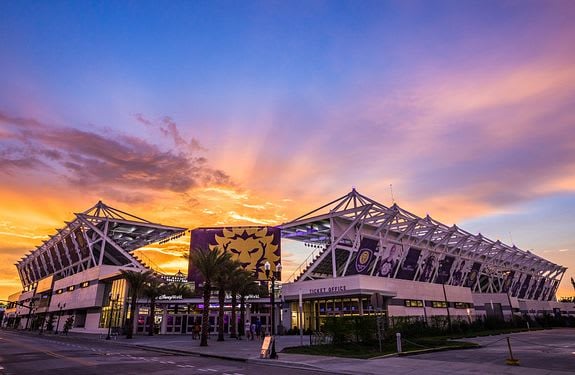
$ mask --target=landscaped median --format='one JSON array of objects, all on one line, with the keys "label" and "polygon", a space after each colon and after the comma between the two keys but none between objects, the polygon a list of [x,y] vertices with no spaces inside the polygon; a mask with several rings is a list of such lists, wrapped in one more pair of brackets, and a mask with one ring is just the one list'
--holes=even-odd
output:
[{"label": "landscaped median", "polygon": [[[533,320],[528,317],[514,316],[513,320],[507,321],[490,318],[477,318],[472,322],[465,319],[457,319],[441,316],[433,316],[426,319],[419,317],[390,317],[389,326],[383,331],[381,321],[375,316],[351,316],[349,317],[330,317],[325,319],[321,331],[314,333],[310,338],[311,346],[288,347],[283,349],[284,353],[332,356],[364,359],[395,355],[411,355],[434,351],[476,348],[481,346],[464,340],[480,336],[501,335],[533,330],[548,329],[554,326],[572,325],[572,320],[559,319],[547,316]],[[378,340],[377,329],[381,329],[381,345]],[[400,336],[400,344],[397,343]]]}]

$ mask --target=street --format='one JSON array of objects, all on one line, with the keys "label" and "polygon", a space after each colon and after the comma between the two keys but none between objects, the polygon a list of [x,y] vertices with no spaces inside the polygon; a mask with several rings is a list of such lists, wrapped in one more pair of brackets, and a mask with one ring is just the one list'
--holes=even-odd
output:
[{"label": "street", "polygon": [[41,374],[45,375],[52,374],[80,375],[89,374],[172,374],[176,373],[189,374],[222,374],[239,375],[258,374],[273,371],[274,375],[287,374],[312,374],[318,372],[292,368],[278,367],[222,359],[202,357],[191,355],[160,353],[122,345],[108,341],[82,341],[81,338],[57,337],[51,335],[23,334],[16,332],[0,331],[0,374]]},{"label": "street", "polygon": [[465,340],[479,343],[482,347],[478,349],[430,353],[411,357],[410,358],[424,361],[429,360],[456,363],[469,363],[503,365],[510,356],[506,337],[510,337],[510,342],[514,358],[518,360],[522,368],[542,369],[552,371],[560,371],[575,372],[575,342],[573,329],[554,329],[519,333],[521,334],[480,337]]}]

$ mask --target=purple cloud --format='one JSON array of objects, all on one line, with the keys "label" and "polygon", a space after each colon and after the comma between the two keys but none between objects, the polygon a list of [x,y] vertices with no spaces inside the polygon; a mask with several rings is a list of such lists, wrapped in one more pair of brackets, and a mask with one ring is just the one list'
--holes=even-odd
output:
[{"label": "purple cloud", "polygon": [[[49,171],[63,177],[73,186],[112,187],[119,189],[148,189],[184,192],[193,187],[212,185],[226,185],[231,183],[229,176],[223,171],[210,168],[205,158],[192,155],[190,150],[179,148],[179,152],[165,151],[141,138],[109,132],[99,132],[95,129],[88,131],[73,128],[45,124],[38,120],[13,117],[0,111],[0,123],[4,124],[6,129],[4,136],[0,141],[0,170],[7,172],[18,170]],[[180,136],[175,123],[171,120],[165,120],[165,134],[173,137],[175,142],[185,142]]]}]

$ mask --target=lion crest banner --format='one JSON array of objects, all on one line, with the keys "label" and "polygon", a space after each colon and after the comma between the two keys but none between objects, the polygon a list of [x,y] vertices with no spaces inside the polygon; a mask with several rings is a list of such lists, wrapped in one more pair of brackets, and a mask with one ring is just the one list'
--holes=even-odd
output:
[{"label": "lion crest banner", "polygon": [[[247,227],[231,227],[209,228],[200,228],[192,230],[190,251],[200,248],[208,248],[212,250],[218,249],[232,254],[232,259],[239,261],[246,270],[254,272],[258,280],[266,280],[264,265],[267,260],[271,266],[271,271],[275,271],[275,267],[281,262],[281,236],[280,229],[276,227],[264,226],[249,226]],[[192,277],[193,264],[190,264],[189,274]]]}]

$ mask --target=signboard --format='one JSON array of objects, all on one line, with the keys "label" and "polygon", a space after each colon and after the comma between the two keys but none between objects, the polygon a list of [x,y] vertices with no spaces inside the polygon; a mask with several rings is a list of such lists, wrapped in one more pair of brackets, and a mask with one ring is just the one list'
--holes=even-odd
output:
[{"label": "signboard", "polygon": [[525,295],[530,285],[530,284],[532,277],[532,276],[528,274],[525,278],[522,285],[521,284],[521,288],[519,291],[518,298],[525,298]]},{"label": "signboard", "polygon": [[422,265],[420,275],[419,273],[418,281],[423,282],[430,282],[438,265],[436,254],[429,252],[421,262]]},{"label": "signboard", "polygon": [[379,276],[386,277],[394,277],[396,270],[399,260],[402,255],[402,249],[401,245],[397,244],[392,244],[387,247],[379,265],[375,267],[378,271]]},{"label": "signboard", "polygon": [[[442,284],[446,283],[449,279],[451,271],[455,258],[455,257],[447,255],[440,261],[438,271],[435,279],[435,283]],[[459,271],[458,285],[461,283],[461,270],[457,270]],[[455,272],[454,275],[455,278]]]},{"label": "signboard", "polygon": [[400,279],[409,280],[413,280],[415,275],[419,258],[422,250],[414,248],[410,248],[397,274],[396,278]]},{"label": "signboard", "polygon": [[260,353],[260,358],[269,358],[270,356],[270,352],[271,348],[274,338],[271,336],[266,336],[263,341]]},{"label": "signboard", "polygon": [[363,237],[360,243],[359,250],[355,254],[355,259],[351,262],[353,262],[353,266],[348,269],[347,275],[364,274],[368,274],[372,267],[372,265],[375,259],[374,254],[376,251],[378,243],[378,239]]},{"label": "signboard", "polygon": [[36,293],[41,293],[52,289],[53,283],[53,275],[48,277],[47,277],[39,281],[38,282],[36,290]]},{"label": "signboard", "polygon": [[465,287],[473,288],[477,279],[479,275],[479,271],[481,267],[481,263],[476,262],[472,265],[471,269],[468,274],[465,283]]},{"label": "signboard", "polygon": [[[264,281],[266,278],[264,267],[265,262],[269,262],[271,266],[271,271],[274,272],[276,265],[280,263],[281,257],[281,240],[280,229],[276,227],[262,226],[251,226],[247,227],[230,227],[208,228],[200,228],[192,230],[190,252],[200,248],[207,248],[211,250],[218,249],[230,253],[233,260],[237,260],[242,264],[243,268],[254,273],[258,280]],[[196,283],[201,282],[190,260],[188,276],[188,280],[196,281]]]}]

